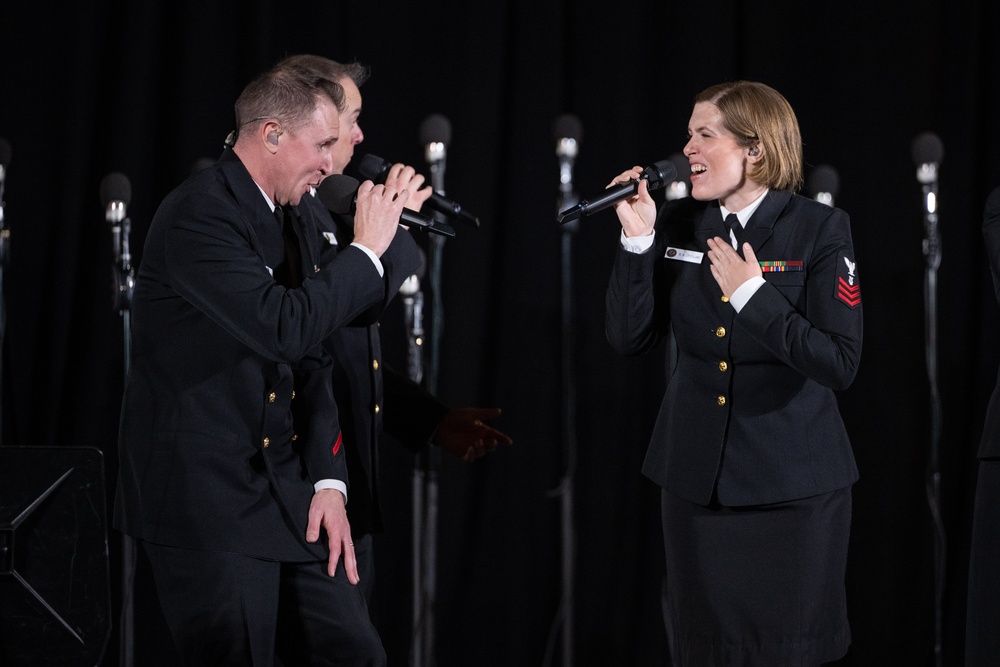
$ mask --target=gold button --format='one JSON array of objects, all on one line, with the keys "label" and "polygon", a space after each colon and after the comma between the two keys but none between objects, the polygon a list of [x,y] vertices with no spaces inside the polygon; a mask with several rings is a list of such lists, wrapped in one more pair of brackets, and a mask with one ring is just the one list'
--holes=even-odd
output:
[{"label": "gold button", "polygon": [[726,361],[720,361],[718,365],[720,372],[724,372],[728,370],[728,365]]},{"label": "gold button", "polygon": [[720,338],[722,338],[726,336],[726,330],[725,328],[720,326],[715,331],[716,336]]},{"label": "gold button", "polygon": [[296,396],[296,394],[294,390],[293,389],[291,396],[291,397],[293,400]]},{"label": "gold button", "polygon": [[719,406],[725,406],[727,401],[726,397],[721,395],[720,394],[717,398],[717,402]]},{"label": "gold button", "polygon": [[298,437],[297,434],[293,434],[291,438],[292,443],[293,442],[297,441]]},{"label": "gold button", "polygon": [[268,402],[273,404],[276,400],[276,394],[275,392],[271,392],[268,397]]},{"label": "gold button", "polygon": [[380,407],[377,403],[374,408],[375,415],[376,413],[377,415],[380,411]]},{"label": "gold button", "polygon": [[724,295],[721,296],[721,301],[724,303],[728,303],[730,300],[728,296]]},{"label": "gold button", "polygon": [[378,369],[379,365],[379,363],[377,359],[373,359],[373,369],[376,370]]},{"label": "gold button", "polygon": [[270,443],[269,438],[267,437],[265,437],[263,441],[263,448],[268,448]]}]

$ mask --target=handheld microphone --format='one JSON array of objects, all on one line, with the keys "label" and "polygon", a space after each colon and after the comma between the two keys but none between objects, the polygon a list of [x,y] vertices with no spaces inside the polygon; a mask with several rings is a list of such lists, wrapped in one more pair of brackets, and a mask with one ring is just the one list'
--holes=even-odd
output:
[{"label": "handheld microphone", "polygon": [[105,219],[111,226],[115,259],[113,305],[116,310],[123,312],[129,309],[134,291],[135,279],[132,269],[129,242],[130,222],[126,215],[126,209],[131,197],[131,186],[128,178],[120,172],[112,172],[103,179],[100,185],[100,196],[105,209]]},{"label": "handheld microphone", "polygon": [[[357,191],[360,183],[355,179],[349,176],[341,174],[332,174],[323,179],[317,188],[317,197],[330,211],[338,215],[347,216],[355,213]],[[432,219],[404,208],[399,223],[422,228],[440,235],[454,237],[456,231],[449,225]]]},{"label": "handheld microphone", "polygon": [[[610,187],[598,196],[591,200],[585,199],[575,206],[560,213],[557,219],[558,224],[564,224],[581,216],[590,215],[609,207],[618,202],[635,195],[638,191],[639,181],[633,179],[625,183]],[[676,169],[670,160],[662,160],[646,167],[643,171],[639,180],[647,180],[647,187],[650,191],[662,188],[676,177]]]},{"label": "handheld microphone", "polygon": [[807,185],[808,190],[813,199],[829,206],[834,206],[834,197],[838,194],[839,188],[839,177],[837,172],[832,166],[825,164],[820,164],[811,173],[808,180]]},{"label": "handheld microphone", "polygon": [[4,227],[4,184],[12,153],[11,143],[4,138],[0,137],[0,267],[6,266],[9,258],[9,245],[10,231]]},{"label": "handheld microphone", "polygon": [[[473,224],[478,227],[480,223],[477,217],[470,213],[463,210],[460,204],[446,198],[435,191],[431,194],[426,203],[435,210],[445,214]],[[367,154],[361,160],[358,167],[358,172],[363,178],[371,180],[376,183],[384,183],[389,170],[393,163],[375,155]]]},{"label": "handheld microphone", "polygon": [[690,192],[690,162],[683,154],[678,152],[671,155],[668,159],[673,164],[676,174],[671,182],[667,187],[665,194],[666,200],[670,201],[684,198],[688,196]]}]

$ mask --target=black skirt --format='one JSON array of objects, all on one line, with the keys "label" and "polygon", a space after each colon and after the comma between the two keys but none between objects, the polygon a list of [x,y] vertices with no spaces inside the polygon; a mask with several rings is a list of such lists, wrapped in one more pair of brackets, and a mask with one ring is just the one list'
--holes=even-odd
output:
[{"label": "black skirt", "polygon": [[846,605],[845,576],[852,507],[851,487],[813,497],[769,505],[746,507],[703,507],[662,492],[662,516],[666,559],[665,612],[674,665],[681,667],[736,666],[813,666],[841,658],[851,642]]}]

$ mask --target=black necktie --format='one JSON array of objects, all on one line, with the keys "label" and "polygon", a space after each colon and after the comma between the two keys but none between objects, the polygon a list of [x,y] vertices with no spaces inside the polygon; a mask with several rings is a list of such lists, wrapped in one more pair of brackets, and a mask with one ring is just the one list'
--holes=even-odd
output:
[{"label": "black necktie", "polygon": [[725,222],[728,228],[732,231],[736,241],[736,247],[737,251],[741,251],[743,242],[744,229],[735,213],[730,213],[726,218]]},{"label": "black necktie", "polygon": [[284,279],[283,283],[289,287],[298,287],[302,281],[300,250],[298,239],[293,226],[293,213],[282,206],[275,206],[275,215],[281,228],[285,247],[285,261],[281,268],[281,274]]}]

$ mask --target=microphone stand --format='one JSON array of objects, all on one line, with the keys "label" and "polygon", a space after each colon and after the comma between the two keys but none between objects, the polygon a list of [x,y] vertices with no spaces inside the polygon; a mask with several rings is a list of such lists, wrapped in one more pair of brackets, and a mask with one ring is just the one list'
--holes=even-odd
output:
[{"label": "microphone stand", "polygon": [[942,622],[946,551],[946,539],[941,511],[939,454],[942,426],[942,404],[938,384],[937,333],[937,273],[941,259],[941,246],[938,225],[937,202],[938,187],[937,178],[937,164],[925,163],[918,168],[918,179],[922,185],[924,203],[923,208],[925,235],[923,247],[926,263],[924,288],[925,306],[925,353],[930,389],[930,408],[931,428],[930,451],[926,483],[926,490],[930,512],[935,530],[934,554],[935,562],[934,615],[935,639],[934,647],[935,665],[942,665]]},{"label": "microphone stand", "polygon": [[[118,206],[119,202],[113,202],[107,214],[112,227],[112,231],[115,260],[113,267],[113,307],[122,316],[124,343],[124,375],[126,382],[130,371],[131,349],[131,334],[130,311],[135,285],[135,277],[131,262],[129,241],[130,221],[124,214],[124,205]],[[120,649],[119,664],[123,667],[132,667],[134,663],[134,605],[133,592],[137,553],[136,544],[132,537],[122,533],[122,600]]]},{"label": "microphone stand", "polygon": [[3,286],[4,272],[9,260],[10,242],[10,230],[4,226],[4,167],[0,164],[0,445],[2,445],[3,433],[2,407],[3,356],[6,325],[6,309]]},{"label": "microphone stand", "polygon": [[[560,315],[562,348],[561,353],[562,438],[566,469],[558,487],[548,495],[560,498],[561,556],[561,588],[562,600],[550,640],[553,641],[560,619],[562,624],[562,664],[567,667],[573,666],[575,550],[576,542],[574,524],[574,484],[577,454],[575,350],[576,346],[575,305],[573,298],[572,261],[573,238],[579,229],[579,217],[560,224],[561,234],[561,304]],[[573,142],[565,157],[560,151],[560,182],[557,212],[576,206],[580,201],[574,189],[572,167],[577,148],[575,140],[561,138],[561,142]],[[549,663],[551,655],[546,655],[545,665]]]},{"label": "microphone stand", "polygon": [[[436,558],[438,495],[438,476],[440,468],[440,450],[435,447],[428,447],[418,455],[418,464],[414,471],[413,489],[413,629],[410,663],[414,667],[434,665],[434,647],[436,588]],[[436,394],[440,355],[440,342],[443,319],[441,291],[441,269],[443,248],[445,239],[444,235],[432,234],[428,236],[428,271],[430,278],[431,304],[431,323],[427,336],[430,342],[429,361],[424,379],[426,391]],[[432,154],[430,150],[427,155],[433,191],[444,196],[443,182],[445,167],[444,149],[441,143],[442,151]],[[422,310],[423,302],[421,294],[420,305]],[[434,217],[442,219],[435,211]]]}]

